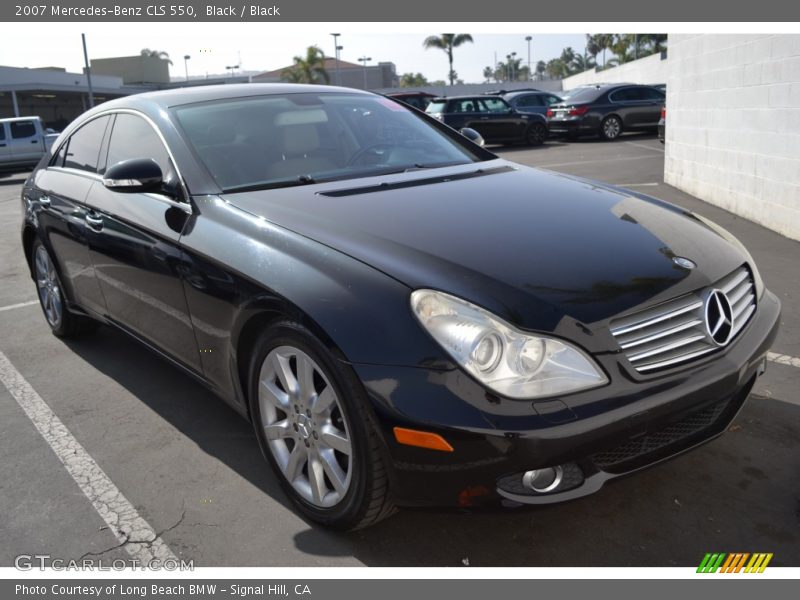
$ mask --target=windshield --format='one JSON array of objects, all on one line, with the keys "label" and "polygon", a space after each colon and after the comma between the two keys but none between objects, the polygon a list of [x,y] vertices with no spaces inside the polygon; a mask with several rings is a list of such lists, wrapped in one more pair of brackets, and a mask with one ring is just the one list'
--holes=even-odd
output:
[{"label": "windshield", "polygon": [[403,105],[383,97],[358,94],[321,93],[301,93],[240,98],[176,107],[175,111],[179,124],[199,157],[223,191],[277,187],[376,175],[413,169],[471,163],[482,159],[428,123]]},{"label": "windshield", "polygon": [[584,87],[571,90],[562,95],[563,102],[568,102],[572,103],[577,102],[591,102],[601,95],[602,91],[595,87]]}]

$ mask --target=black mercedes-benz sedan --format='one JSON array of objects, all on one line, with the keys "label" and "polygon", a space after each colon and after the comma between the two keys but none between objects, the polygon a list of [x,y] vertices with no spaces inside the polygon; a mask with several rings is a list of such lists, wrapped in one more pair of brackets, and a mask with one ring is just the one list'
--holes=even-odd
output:
[{"label": "black mercedes-benz sedan", "polygon": [[343,530],[371,525],[400,506],[433,505],[471,506],[501,500],[518,504],[556,503],[598,491],[605,482],[686,451],[722,433],[745,402],[776,333],[780,304],[765,288],[750,254],[731,234],[703,217],[653,198],[600,183],[526,167],[500,159],[438,121],[382,96],[336,87],[255,84],[202,87],[147,93],[107,102],[82,115],[66,129],[23,186],[22,244],[48,325],[58,337],[88,333],[100,322],[124,331],[202,382],[252,422],[262,451],[291,500],[307,518]]}]

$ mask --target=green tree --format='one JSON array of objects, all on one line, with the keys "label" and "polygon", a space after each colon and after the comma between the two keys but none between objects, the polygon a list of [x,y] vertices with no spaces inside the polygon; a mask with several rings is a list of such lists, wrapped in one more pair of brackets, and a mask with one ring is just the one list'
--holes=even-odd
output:
[{"label": "green tree", "polygon": [[429,83],[425,76],[421,73],[412,73],[404,73],[400,78],[400,87],[420,87],[429,85]]},{"label": "green tree", "polygon": [[570,75],[568,65],[563,62],[560,58],[554,58],[546,63],[546,69],[547,73],[551,79],[556,79],[563,78]]},{"label": "green tree", "polygon": [[169,65],[172,65],[173,63],[169,57],[168,52],[156,50],[148,48],[143,48],[140,52],[140,56],[160,58],[167,61]]},{"label": "green tree", "polygon": [[544,60],[539,60],[536,64],[535,71],[539,79],[542,79],[547,70],[547,65]]},{"label": "green tree", "polygon": [[331,80],[325,68],[325,56],[323,51],[317,46],[309,46],[306,51],[306,56],[294,56],[292,66],[284,70],[281,74],[283,80],[293,83],[321,83],[328,84]]},{"label": "green tree", "polygon": [[574,57],[569,65],[571,73],[581,73],[596,67],[596,62],[592,56],[586,56],[578,54],[574,56]]},{"label": "green tree", "polygon": [[593,50],[598,54],[602,53],[603,64],[601,68],[606,68],[606,50],[610,49],[611,45],[614,40],[614,34],[595,34],[590,36],[592,41],[591,45]]},{"label": "green tree", "polygon": [[495,79],[496,73],[495,69],[487,65],[483,70],[483,74],[484,82],[487,83],[491,82],[492,79]]},{"label": "green tree", "polygon": [[469,34],[441,34],[438,36],[429,36],[423,42],[424,49],[429,49],[433,48],[442,50],[447,54],[449,66],[448,74],[450,85],[453,85],[457,75],[453,69],[453,50],[458,47],[466,43],[472,43],[474,38]]}]

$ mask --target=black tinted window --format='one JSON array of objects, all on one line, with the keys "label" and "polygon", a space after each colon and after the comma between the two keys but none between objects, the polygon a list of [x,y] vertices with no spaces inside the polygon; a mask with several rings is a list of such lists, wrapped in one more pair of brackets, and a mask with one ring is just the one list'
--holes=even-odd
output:
[{"label": "black tinted window", "polygon": [[11,133],[12,138],[16,139],[33,137],[36,133],[36,129],[33,121],[15,121],[10,123]]},{"label": "black tinted window", "polygon": [[109,117],[104,116],[92,120],[78,129],[70,138],[67,144],[65,159],[62,166],[92,172],[97,172],[98,156]]},{"label": "black tinted window", "polygon": [[651,100],[664,100],[665,96],[662,92],[654,88],[641,88],[644,99]]},{"label": "black tinted window", "polygon": [[619,90],[613,91],[610,95],[610,99],[615,102],[645,100],[643,88],[624,88]]},{"label": "black tinted window", "polygon": [[543,101],[541,97],[537,95],[530,95],[522,97],[517,100],[516,105],[520,107],[538,107],[543,106]]},{"label": "black tinted window", "polygon": [[0,140],[5,140],[6,135],[5,132],[5,125],[2,123],[0,123]]},{"label": "black tinted window", "polygon": [[161,168],[166,180],[171,172],[171,163],[166,148],[152,126],[142,118],[132,114],[122,113],[117,115],[113,124],[106,163],[106,168],[125,160],[146,158],[153,159]]},{"label": "black tinted window", "polygon": [[599,89],[595,87],[588,87],[584,88],[578,88],[567,93],[563,98],[565,102],[573,103],[576,102],[591,102],[597,99],[603,92]]}]

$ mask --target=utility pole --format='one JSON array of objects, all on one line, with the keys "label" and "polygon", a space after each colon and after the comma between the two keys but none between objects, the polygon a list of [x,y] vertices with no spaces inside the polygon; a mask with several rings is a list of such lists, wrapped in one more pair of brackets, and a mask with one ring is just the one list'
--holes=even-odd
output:
[{"label": "utility pole", "polygon": [[358,59],[358,60],[363,63],[364,88],[364,90],[367,90],[367,63],[372,60],[371,57],[368,57],[364,56]]},{"label": "utility pole", "polygon": [[94,107],[94,100],[92,84],[91,79],[91,72],[88,57],[85,34],[81,34],[82,39],[83,51],[84,55],[85,67],[88,88],[89,102],[89,108]]},{"label": "utility pole", "polygon": [[335,52],[335,63],[336,85],[341,86],[341,81],[339,67],[339,52],[342,48],[338,43],[338,37],[342,34],[338,33],[333,33],[331,34],[334,38]]},{"label": "utility pole", "polygon": [[525,39],[527,43],[527,53],[528,79],[532,81],[531,58],[531,46],[532,36],[528,35]]}]

